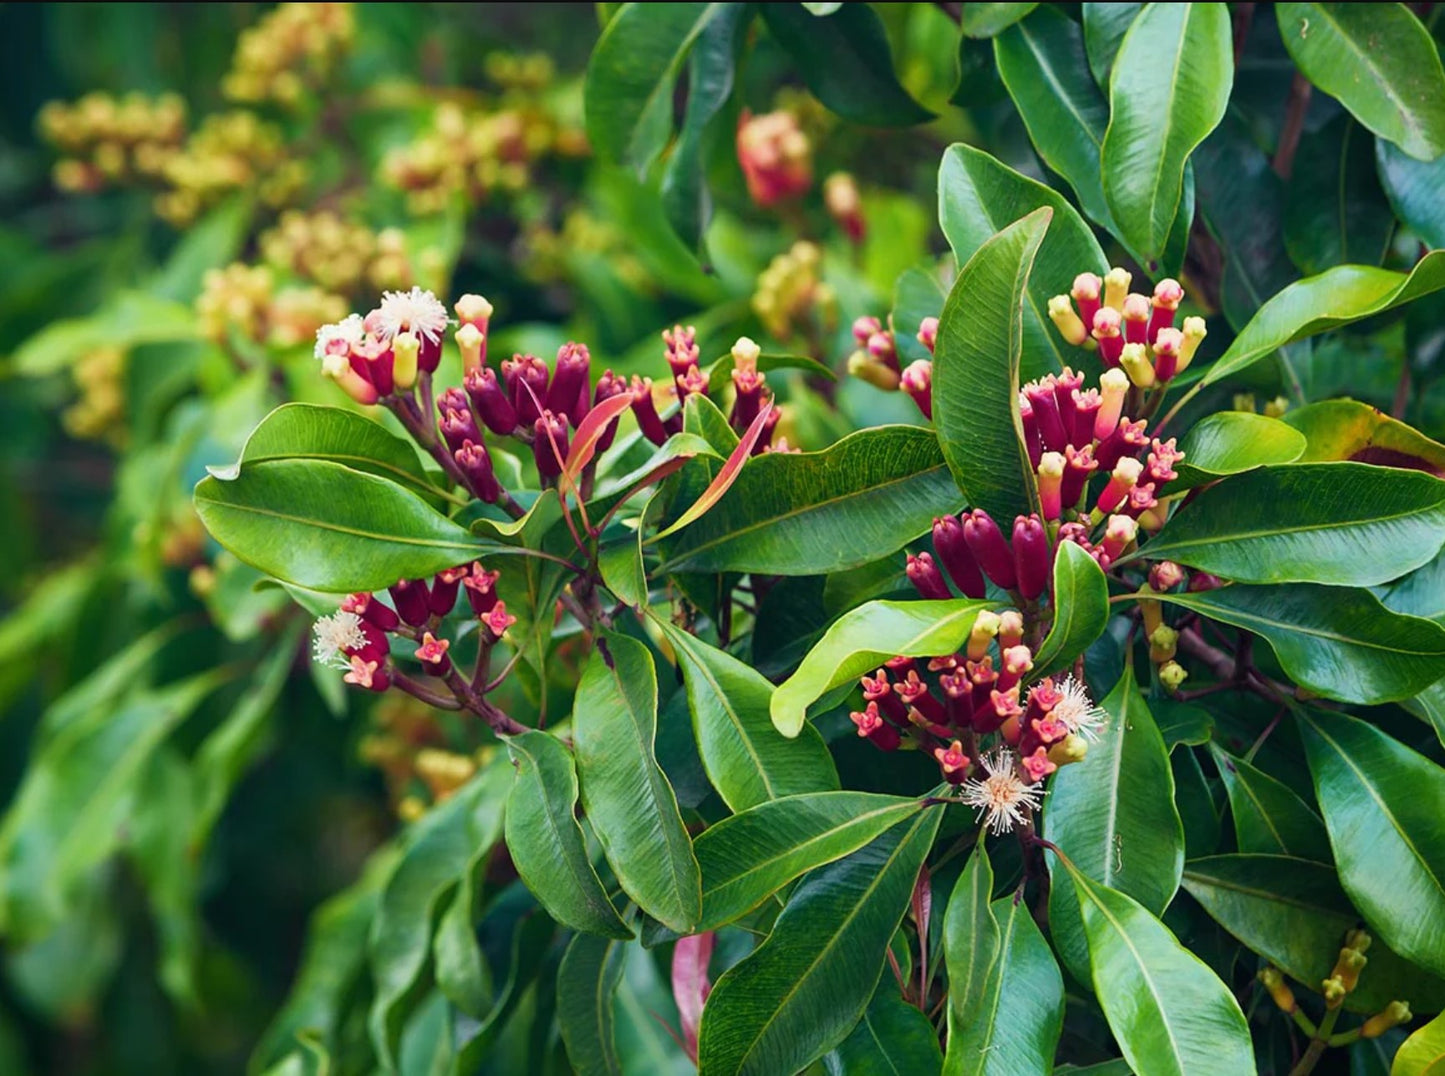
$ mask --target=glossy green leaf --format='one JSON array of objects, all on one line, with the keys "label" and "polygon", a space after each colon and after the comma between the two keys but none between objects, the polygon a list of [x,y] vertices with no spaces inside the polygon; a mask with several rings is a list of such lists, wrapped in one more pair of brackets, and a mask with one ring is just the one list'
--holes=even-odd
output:
[{"label": "glossy green leaf", "polygon": [[1340,116],[1319,130],[1301,136],[1289,181],[1284,218],[1284,238],[1291,257],[1304,273],[1313,274],[1343,263],[1378,265],[1382,260],[1394,226],[1393,214],[1377,175],[1372,137],[1348,116]]},{"label": "glossy green leaf", "polygon": [[[764,352],[757,356],[756,365],[759,371],[766,373],[776,370],[801,370],[810,376],[837,382],[837,374],[826,365],[806,355]],[[700,393],[688,396],[686,409],[701,410],[709,415],[708,420],[694,420],[703,424],[696,427],[685,419],[684,429],[698,433],[713,443],[715,449],[721,452],[729,451],[732,444],[736,444],[736,434],[733,433],[727,449],[712,436],[714,428],[713,419],[720,420],[722,427],[730,428],[716,403]],[[721,397],[731,383],[731,375],[736,365],[731,355],[726,355],[703,367],[702,372],[708,377],[708,391]]]},{"label": "glossy green leaf", "polygon": [[1148,557],[1168,559],[1233,580],[1250,583],[1310,582],[1347,586],[1368,586],[1388,582],[1432,560],[1445,540],[1445,482],[1417,472],[1376,468],[1356,463],[1322,463],[1260,468],[1231,478],[1203,492],[1177,513],[1146,546]]},{"label": "glossy green leaf", "polygon": [[1109,616],[1107,579],[1096,561],[1076,543],[1062,542],[1058,547],[1053,570],[1053,595],[1054,619],[1034,659],[1033,677],[1041,677],[1065,669],[1104,632]]},{"label": "glossy green leaf", "polygon": [[1410,698],[1445,675],[1445,630],[1428,620],[1391,613],[1367,590],[1305,584],[1277,587],[1236,584],[1219,590],[1187,594],[1164,594],[1160,599],[1259,635],[1270,644],[1286,673],[1297,683],[1318,694],[1341,701],[1371,704]]},{"label": "glossy green leaf", "polygon": [[900,364],[904,366],[919,359],[932,359],[932,354],[917,338],[919,327],[926,317],[939,317],[946,299],[946,293],[940,280],[940,274],[936,266],[920,267],[914,265],[900,274],[893,288],[893,305],[891,314],[895,344],[899,353]]},{"label": "glossy green leaf", "polygon": [[1190,750],[1174,751],[1166,738],[1166,746],[1171,748],[1170,763],[1175,782],[1175,802],[1184,830],[1186,859],[1219,852],[1222,836],[1221,820],[1209,784],[1196,753]]},{"label": "glossy green leaf", "polygon": [[945,152],[939,175],[939,220],[958,263],[962,267],[1001,230],[1043,206],[1052,208],[1054,215],[1029,272],[1023,315],[1023,350],[1020,376],[1027,379],[1085,362],[1086,353],[1068,346],[1056,332],[1047,316],[1047,304],[1050,297],[1067,292],[1079,271],[1106,272],[1109,266],[1092,231],[1067,200],[1054,190],[1011,169],[981,150],[957,143]]},{"label": "glossy green leaf", "polygon": [[938,1076],[943,1062],[936,1033],[928,1019],[917,1007],[904,1001],[891,978],[885,978],[880,984],[856,1028],[824,1061],[829,1076]]},{"label": "glossy green leaf", "polygon": [[1211,744],[1211,751],[1226,788],[1233,818],[1239,852],[1289,856],[1326,864],[1333,864],[1327,832],[1321,818],[1287,786],[1239,758],[1234,757],[1215,744]]},{"label": "glossy green leaf", "polygon": [[992,992],[991,977],[1001,946],[1001,932],[992,908],[993,872],[984,840],[980,839],[976,843],[962,874],[951,892],[943,921],[943,950],[948,976],[948,1049],[944,1063],[949,1075],[976,1069],[979,1061],[977,1036],[989,1030],[984,1018],[986,1004]]},{"label": "glossy green leaf", "polygon": [[1306,436],[1306,450],[1301,458],[1304,462],[1343,460],[1426,471],[1445,478],[1445,446],[1371,406],[1355,400],[1327,400],[1288,411],[1283,421]]},{"label": "glossy green leaf", "polygon": [[947,301],[938,328],[932,386],[933,415],[943,455],[970,504],[1001,520],[1038,510],[1038,496],[1023,437],[1019,408],[1020,362],[1024,347],[1023,315],[1030,272],[1053,213],[1045,207],[1012,224],[984,243],[962,268]]},{"label": "glossy green leaf", "polygon": [[1167,748],[1171,751],[1180,744],[1200,745],[1208,742],[1212,738],[1213,719],[1209,711],[1196,704],[1165,698],[1152,700],[1151,710]]},{"label": "glossy green leaf", "polygon": [[582,802],[589,820],[624,890],[649,914],[678,933],[691,933],[700,915],[700,883],[697,863],[672,789],[657,764],[654,749],[657,714],[657,684],[651,656],[644,643],[611,632],[602,639],[584,669],[574,701],[573,731]]},{"label": "glossy green leaf", "polygon": [[1420,260],[1408,275],[1374,267],[1344,265],[1290,285],[1267,301],[1235,338],[1221,358],[1208,369],[1200,384],[1208,385],[1237,374],[1287,344],[1369,317],[1445,288],[1445,251],[1433,251]]},{"label": "glossy green leaf", "polygon": [[1445,74],[1435,43],[1415,15],[1404,4],[1384,3],[1368,7],[1341,3],[1279,3],[1274,9],[1280,32],[1290,56],[1313,84],[1340,101],[1365,127],[1420,160],[1430,160],[1445,152]]},{"label": "glossy green leaf", "polygon": [[832,688],[870,672],[894,655],[925,657],[952,654],[966,641],[978,611],[992,607],[988,602],[960,599],[944,601],[873,601],[858,607],[839,617],[811,650],[794,673],[773,692],[770,708],[772,723],[786,736],[797,736],[803,726],[807,707]]},{"label": "glossy green leaf", "polygon": [[[1204,857],[1186,863],[1182,885],[1212,917],[1245,945],[1313,991],[1329,975],[1347,932],[1356,927],[1360,919],[1341,888],[1333,866],[1286,855],[1243,854]],[[1431,1011],[1445,1002],[1445,984],[1405,962],[1376,938],[1370,947],[1367,968],[1344,1004],[1351,1012],[1374,1013],[1396,999],[1408,999],[1412,1005]]]},{"label": "glossy green leaf", "polygon": [[1396,612],[1426,618],[1445,626],[1445,551],[1426,565],[1386,585],[1374,588],[1374,592],[1385,606]]},{"label": "glossy green leaf", "polygon": [[850,856],[810,873],[796,889],[765,942],[717,980],[704,1009],[699,1038],[699,1069],[710,1076],[767,1076],[800,1070],[841,1042],[851,1032],[867,1006],[882,973],[886,949],[902,917],[943,813],[929,810],[896,825]]},{"label": "glossy green leaf", "polygon": [[554,919],[578,931],[628,939],[633,933],[618,915],[592,865],[584,834],[574,812],[579,788],[572,758],[560,741],[548,732],[529,731],[506,742],[517,775],[507,803],[505,822],[507,848],[516,870],[532,893]]},{"label": "glossy green leaf", "polygon": [[1413,1032],[1396,1053],[1390,1069],[1390,1076],[1442,1076],[1445,1072],[1445,1014],[1442,1014]]},{"label": "glossy green leaf", "polygon": [[779,797],[837,789],[838,781],[833,761],[820,735],[809,725],[794,739],[785,738],[773,725],[768,712],[774,686],[746,663],[659,618],[657,622],[674,649],[685,682],[699,753],[708,777],[730,809],[735,813]]},{"label": "glossy green leaf", "polygon": [[617,1045],[614,1000],[622,980],[627,947],[621,940],[579,933],[568,946],[557,972],[557,1007],[558,1021],[569,1059],[575,1071],[583,1076],[622,1076],[624,1069]]},{"label": "glossy green leaf", "polygon": [[1439,822],[1445,809],[1445,771],[1370,724],[1342,714],[1319,712],[1299,715],[1299,726],[1343,887],[1375,933],[1400,955],[1439,975],[1445,975],[1445,840]]},{"label": "glossy green leaf", "polygon": [[1193,150],[1218,124],[1225,112],[1233,79],[1231,32],[1227,7],[1219,3],[1155,4],[1148,5],[1133,22],[1120,47],[1110,79],[1110,121],[1100,149],[1104,194],[1120,234],[1129,246],[1152,260],[1162,255],[1183,199],[1185,166]]},{"label": "glossy green leaf", "polygon": [[798,795],[759,804],[706,829],[697,839],[695,849],[702,875],[703,907],[701,930],[713,929],[738,918],[798,876],[850,854],[922,808],[922,800],[848,791],[835,791]]},{"label": "glossy green leaf", "polygon": [[483,1018],[496,1002],[496,988],[490,969],[479,945],[475,926],[484,880],[480,875],[484,870],[491,845],[486,845],[486,851],[478,855],[471,869],[464,872],[438,924],[433,943],[433,971],[438,990],[456,1010],[474,1019]]},{"label": "glossy green leaf", "polygon": [[384,1063],[395,1062],[405,1022],[415,1003],[415,988],[431,953],[434,925],[463,877],[501,836],[503,806],[509,783],[506,764],[491,766],[425,815],[409,833],[406,848],[384,888],[371,927],[368,946],[374,990],[367,1022],[373,1046]]},{"label": "glossy green leaf", "polygon": [[1374,144],[1378,176],[1393,213],[1431,248],[1445,247],[1445,206],[1437,196],[1445,181],[1445,155],[1430,161],[1417,160],[1386,140],[1380,139]]},{"label": "glossy green leaf", "polygon": [[315,590],[337,592],[381,590],[402,578],[424,577],[488,553],[508,552],[508,547],[472,535],[397,484],[324,460],[276,460],[246,466],[234,480],[223,481],[209,476],[195,490],[196,510],[213,537],[241,560],[278,579]]},{"label": "glossy green leaf", "polygon": [[1145,5],[1141,3],[1109,2],[1090,2],[1082,4],[1082,16],[1086,47],[1090,69],[1096,82],[1107,91],[1114,62],[1117,52],[1134,20]]},{"label": "glossy green leaf", "polygon": [[933,115],[917,103],[897,81],[883,24],[867,4],[844,4],[835,12],[820,19],[794,3],[761,4],[762,17],[774,39],[789,53],[808,88],[827,108],[853,123],[882,127],[907,126],[929,120]]},{"label": "glossy green leaf", "polygon": [[730,490],[709,512],[664,545],[664,572],[707,572],[740,571],[764,574],[807,575],[853,568],[894,551],[930,529],[933,517],[958,510],[962,503],[933,432],[916,426],[884,426],[861,430],[817,453],[771,453],[749,460]]},{"label": "glossy green leaf", "polygon": [[1273,418],[1244,411],[1225,411],[1207,416],[1192,427],[1182,440],[1180,447],[1186,459],[1177,467],[1179,478],[1169,486],[1171,491],[1187,489],[1263,466],[1293,463],[1305,453],[1306,440],[1290,425]]},{"label": "glossy green leaf", "polygon": [[1153,1076],[1210,1076],[1222,1072],[1253,1074],[1256,1068],[1247,1024],[1235,998],[1213,972],[1144,907],[1130,897],[1101,884],[1077,870],[1070,870],[1088,941],[1094,990],[1117,1042],[1133,1070]]},{"label": "glossy green leaf", "polygon": [[588,139],[598,154],[610,161],[629,165],[642,175],[664,147],[672,127],[674,81],[697,36],[724,5],[704,3],[675,3],[659,9],[645,4],[625,3],[605,28],[589,59],[584,90]]},{"label": "glossy green leaf", "polygon": [[964,5],[960,17],[960,29],[965,36],[976,38],[992,38],[1019,22],[1041,5],[1034,3],[990,3],[981,2]]}]

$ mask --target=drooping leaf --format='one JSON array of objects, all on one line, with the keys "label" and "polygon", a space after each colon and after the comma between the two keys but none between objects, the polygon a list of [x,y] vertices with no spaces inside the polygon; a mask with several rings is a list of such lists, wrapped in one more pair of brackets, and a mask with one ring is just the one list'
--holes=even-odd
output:
[{"label": "drooping leaf", "polygon": [[583,1076],[622,1076],[623,1066],[616,1040],[614,1000],[622,980],[627,949],[623,940],[579,933],[568,946],[557,972],[557,1005],[558,1021],[569,1059],[575,1071]]},{"label": "drooping leaf", "polygon": [[1378,176],[1393,213],[1431,248],[1445,247],[1445,208],[1436,196],[1445,180],[1445,155],[1429,161],[1419,161],[1384,139],[1376,140],[1375,151]]},{"label": "drooping leaf", "polygon": [[1075,542],[1061,542],[1058,547],[1054,565],[1052,595],[1054,618],[1047,634],[1034,659],[1033,677],[1043,677],[1066,668],[1102,634],[1109,618],[1108,589],[1107,579],[1096,561]]},{"label": "drooping leaf", "polygon": [[1305,439],[1290,424],[1252,412],[1224,411],[1208,416],[1192,426],[1179,445],[1186,459],[1177,467],[1179,478],[1169,486],[1171,491],[1186,489],[1264,466],[1292,463],[1301,458],[1306,449]]},{"label": "drooping leaf", "polygon": [[1102,142],[1101,155],[1104,194],[1119,232],[1128,245],[1152,260],[1162,255],[1183,199],[1185,167],[1191,153],[1218,124],[1224,115],[1233,79],[1231,32],[1227,7],[1216,2],[1184,5],[1154,4],[1145,7],[1131,25],[1119,49],[1109,86],[1110,122]]},{"label": "drooping leaf", "polygon": [[1445,540],[1445,482],[1413,471],[1381,469],[1358,463],[1324,463],[1266,467],[1227,479],[1194,498],[1191,504],[1174,514],[1161,532],[1147,543],[1148,556],[1169,559],[1229,579],[1250,583],[1310,582],[1347,586],[1368,586],[1387,582],[1432,560]]},{"label": "drooping leaf", "polygon": [[1340,101],[1365,127],[1420,160],[1430,160],[1445,152],[1445,74],[1435,42],[1414,14],[1403,4],[1385,3],[1366,10],[1356,5],[1336,3],[1279,3],[1274,10],[1282,39],[1291,57],[1313,84]]},{"label": "drooping leaf", "polygon": [[809,874],[798,887],[764,943],[719,978],[704,1009],[699,1045],[699,1070],[714,1076],[765,1076],[800,1070],[841,1042],[852,1030],[870,1001],[883,970],[886,949],[898,926],[941,819],[940,811],[926,811],[893,827],[856,852]]},{"label": "drooping leaf", "polygon": [[883,979],[854,1031],[823,1059],[829,1076],[897,1076],[900,1072],[914,1076],[939,1076],[943,1061],[936,1034],[928,1019],[917,1007],[906,1002],[899,996],[896,984],[889,978]]},{"label": "drooping leaf", "polygon": [[1077,274],[1088,270],[1102,275],[1109,267],[1092,231],[1066,199],[1050,188],[1016,172],[982,151],[959,143],[945,152],[939,175],[939,220],[957,262],[962,267],[1001,230],[1045,205],[1054,211],[1053,218],[1040,244],[1030,272],[1023,315],[1023,353],[1020,376],[1028,379],[1084,362],[1085,353],[1064,344],[1047,317],[1047,303],[1051,296],[1067,292]]},{"label": "drooping leaf", "polygon": [[960,599],[944,601],[873,601],[840,616],[807,655],[794,674],[774,691],[770,706],[772,723],[786,736],[797,736],[802,728],[807,706],[832,688],[871,671],[895,655],[927,657],[954,653],[966,640],[979,610],[991,607],[989,602]]},{"label": "drooping leaf", "polygon": [[703,906],[701,929],[714,929],[741,916],[798,876],[848,855],[922,808],[922,800],[857,792],[843,791],[797,795],[764,803],[726,819],[702,832],[694,846],[702,872]]},{"label": "drooping leaf", "polygon": [[1107,91],[1114,62],[1117,52],[1134,20],[1145,5],[1141,3],[1107,2],[1090,2],[1082,5],[1083,28],[1090,69],[1097,84]]},{"label": "drooping leaf", "polygon": [[678,933],[692,933],[701,911],[699,870],[672,789],[657,764],[654,752],[657,711],[657,684],[651,656],[645,645],[629,637],[609,632],[590,657],[578,685],[573,714],[575,751],[584,809],[623,888],[648,913]]},{"label": "drooping leaf", "polygon": [[558,739],[545,731],[530,731],[507,741],[517,777],[507,802],[505,825],[506,846],[519,875],[552,917],[575,930],[612,937],[629,938],[633,935],[614,908],[588,857],[585,837],[575,815],[578,785],[572,758]]},{"label": "drooping leaf", "polygon": [[1441,1076],[1445,1071],[1445,1014],[1441,1014],[1413,1032],[1396,1053],[1390,1069],[1390,1076]]},{"label": "drooping leaf", "polygon": [[795,3],[762,4],[761,13],[770,33],[791,56],[810,91],[833,112],[855,123],[884,127],[913,125],[931,119],[933,115],[912,99],[896,78],[883,23],[867,4],[844,4],[836,11],[820,19]]},{"label": "drooping leaf", "polygon": [[839,783],[831,756],[816,729],[805,727],[796,739],[785,738],[772,724],[768,712],[774,686],[747,664],[663,620],[657,621],[674,648],[684,677],[699,753],[710,780],[731,810],[738,812],[779,797],[836,789]]},{"label": "drooping leaf", "polygon": [[1390,612],[1367,590],[1303,584],[1280,587],[1237,584],[1217,590],[1190,594],[1164,594],[1161,599],[1262,636],[1270,645],[1286,673],[1297,683],[1321,695],[1341,701],[1371,704],[1410,698],[1445,675],[1445,630],[1431,621]]},{"label": "drooping leaf", "polygon": [[891,553],[930,529],[933,517],[958,510],[962,502],[932,432],[916,426],[881,426],[860,431],[817,453],[771,453],[751,459],[727,494],[707,514],[663,546],[666,557],[662,572],[746,571],[764,574],[809,575],[855,567]]},{"label": "drooping leaf", "polygon": [[1348,116],[1340,116],[1318,131],[1301,136],[1289,182],[1289,195],[1285,205],[1284,236],[1291,257],[1304,273],[1314,274],[1343,263],[1378,265],[1383,258],[1395,222],[1377,174],[1371,137]]},{"label": "drooping leaf", "polygon": [[947,1019],[949,1035],[945,1066],[950,1076],[975,1069],[979,1061],[977,1032],[987,1031],[983,1009],[990,994],[991,977],[1002,945],[1000,929],[992,908],[994,874],[984,841],[980,839],[976,843],[967,863],[950,896],[943,922],[943,949],[949,984]]},{"label": "drooping leaf", "polygon": [[1445,771],[1373,726],[1343,714],[1315,712],[1299,715],[1299,725],[1343,887],[1374,932],[1399,954],[1438,975],[1445,975],[1445,838],[1438,823],[1445,806]]},{"label": "drooping leaf", "polygon": [[1445,446],[1369,405],[1355,400],[1326,400],[1287,412],[1284,421],[1306,437],[1306,449],[1300,459],[1304,462],[1343,460],[1424,471],[1445,478]]},{"label": "drooping leaf", "polygon": [[970,504],[1005,522],[1038,509],[1037,491],[1024,442],[1019,406],[1020,363],[1024,348],[1023,315],[1030,272],[1053,213],[1045,207],[1012,224],[984,243],[962,268],[947,301],[938,328],[932,386],[933,413],[943,455]]},{"label": "drooping leaf", "polygon": [[1229,754],[1216,744],[1211,744],[1211,750],[1228,794],[1239,852],[1289,856],[1329,865],[1333,863],[1327,833],[1321,818],[1287,786],[1246,762]]},{"label": "drooping leaf", "polygon": [[1040,5],[1036,3],[971,3],[962,8],[960,28],[964,35],[973,38],[992,38],[1014,25]]}]

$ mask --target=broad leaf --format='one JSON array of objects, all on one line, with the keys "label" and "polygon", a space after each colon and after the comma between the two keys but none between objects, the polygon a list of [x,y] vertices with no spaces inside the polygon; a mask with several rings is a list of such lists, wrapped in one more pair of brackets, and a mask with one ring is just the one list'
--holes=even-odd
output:
[{"label": "broad leaf", "polygon": [[573,731],[582,802],[588,818],[624,890],[648,913],[678,933],[692,933],[700,913],[700,882],[696,860],[671,787],[658,766],[654,752],[657,715],[657,684],[651,656],[644,643],[610,632],[601,639],[583,671],[574,702]]},{"label": "broad leaf", "polygon": [[1109,618],[1108,589],[1107,579],[1096,561],[1075,542],[1061,542],[1058,547],[1053,569],[1052,597],[1054,618],[1047,634],[1034,659],[1033,677],[1042,677],[1066,668],[1102,634]]},{"label": "broad leaf", "polygon": [[978,612],[991,607],[991,603],[966,599],[942,601],[873,601],[858,607],[839,617],[807,655],[793,675],[774,691],[770,707],[772,723],[786,736],[797,736],[803,726],[807,707],[830,689],[872,671],[893,655],[928,657],[955,653],[967,639]]},{"label": "broad leaf", "polygon": [[860,431],[817,453],[771,453],[750,459],[731,488],[711,510],[664,546],[663,572],[707,572],[740,571],[764,574],[810,575],[856,567],[891,553],[930,529],[933,517],[958,510],[962,503],[932,431],[912,426],[881,426]]},{"label": "broad leaf", "polygon": [[1150,4],[1134,20],[1119,49],[1110,82],[1110,121],[1100,149],[1104,194],[1120,233],[1128,245],[1152,260],[1162,255],[1183,201],[1185,167],[1191,153],[1223,118],[1233,78],[1231,35],[1227,6],[1218,3]]},{"label": "broad leaf", "polygon": [[883,24],[867,4],[845,4],[827,17],[815,17],[797,3],[762,4],[761,13],[770,33],[792,57],[805,83],[817,98],[832,111],[855,123],[883,127],[915,125],[933,117],[913,99],[897,81]]},{"label": "broad leaf", "polygon": [[965,36],[975,38],[993,38],[1027,16],[1040,5],[1036,3],[995,3],[981,2],[968,4],[963,7],[960,18],[960,29]]},{"label": "broad leaf", "polygon": [[1053,213],[1045,207],[1012,224],[984,243],[962,268],[947,301],[938,328],[932,387],[933,413],[943,455],[970,504],[986,511],[1006,527],[1016,515],[1037,511],[1039,501],[1025,445],[1019,409],[1020,362],[1024,347],[1023,314],[1030,272]]},{"label": "broad leaf", "polygon": [[[1330,973],[1347,932],[1355,928],[1360,920],[1340,885],[1333,866],[1284,855],[1243,854],[1204,857],[1186,863],[1182,885],[1212,917],[1246,946],[1313,991]],[[1352,1012],[1374,1013],[1398,998],[1424,1010],[1433,1011],[1445,1002],[1445,984],[1407,963],[1376,938],[1369,949],[1367,969],[1343,1004]]]},{"label": "broad leaf", "polygon": [[1237,584],[1217,590],[1187,594],[1164,594],[1161,599],[1259,635],[1268,642],[1286,673],[1298,684],[1318,694],[1341,701],[1373,704],[1410,698],[1445,675],[1445,630],[1428,620],[1391,613],[1369,591],[1307,584],[1276,587]]},{"label": "broad leaf", "polygon": [[1087,352],[1067,346],[1046,316],[1049,298],[1068,291],[1077,273],[1088,271],[1104,274],[1109,267],[1092,231],[1067,200],[1054,190],[1011,169],[981,150],[957,143],[945,152],[939,175],[939,220],[959,266],[965,265],[997,232],[1045,205],[1054,211],[1053,219],[1039,247],[1029,279],[1023,315],[1023,354],[1021,375],[1025,380],[1086,361]]},{"label": "broad leaf", "polygon": [[623,1067],[617,1044],[614,1001],[623,978],[626,943],[616,939],[579,933],[569,944],[557,972],[557,1016],[568,1058],[576,1072],[582,1076],[622,1076]]},{"label": "broad leaf", "polygon": [[1369,724],[1342,714],[1317,712],[1299,715],[1299,726],[1344,889],[1374,931],[1399,954],[1438,975],[1445,975],[1445,837],[1438,822],[1445,810],[1445,771]]},{"label": "broad leaf", "polygon": [[1230,579],[1250,583],[1310,582],[1347,586],[1368,586],[1388,582],[1432,560],[1445,540],[1445,482],[1411,471],[1381,469],[1355,463],[1326,463],[1267,467],[1233,477],[1203,492],[1177,513],[1146,546],[1148,557],[1168,559]]},{"label": "broad leaf", "polygon": [[1000,927],[992,909],[993,872],[984,841],[981,837],[976,843],[962,874],[952,891],[943,921],[943,949],[948,975],[948,1051],[944,1059],[949,1076],[976,1069],[978,1061],[978,1034],[989,1029],[983,1022],[986,1003],[991,993],[991,978],[1001,946]]},{"label": "broad leaf", "polygon": [[768,710],[774,686],[747,664],[661,619],[656,621],[674,649],[685,682],[699,753],[708,778],[734,813],[777,798],[836,789],[839,783],[833,761],[820,735],[810,725],[795,739],[786,738],[772,725]]},{"label": "broad leaf", "polygon": [[710,827],[699,836],[694,847],[702,873],[703,911],[700,929],[714,929],[746,913],[798,876],[848,855],[924,807],[921,800],[857,792],[841,791],[797,795],[761,804]]},{"label": "broad leaf", "polygon": [[620,938],[632,938],[632,932],[618,915],[590,861],[584,835],[575,813],[578,794],[578,783],[571,756],[556,737],[544,731],[529,731],[506,742],[517,775],[507,803],[505,822],[506,845],[514,867],[531,892],[555,920],[579,931]]},{"label": "broad leaf", "polygon": [[1304,435],[1307,443],[1301,460],[1305,462],[1343,460],[1424,471],[1445,478],[1445,446],[1367,404],[1352,400],[1327,400],[1287,411],[1284,421]]},{"label": "broad leaf", "polygon": [[1445,181],[1445,155],[1430,161],[1417,160],[1389,142],[1382,139],[1376,141],[1375,150],[1378,176],[1394,214],[1430,248],[1445,247],[1445,206],[1437,196]]},{"label": "broad leaf", "polygon": [[1384,605],[1396,612],[1422,617],[1445,625],[1445,551],[1424,566],[1386,585],[1374,588],[1374,592]]},{"label": "broad leaf", "polygon": [[1329,865],[1333,863],[1326,829],[1321,818],[1287,786],[1246,762],[1229,754],[1216,744],[1211,744],[1211,751],[1227,790],[1239,852],[1289,856]]},{"label": "broad leaf", "polygon": [[1445,1014],[1442,1014],[1412,1033],[1397,1051],[1390,1070],[1390,1076],[1442,1076],[1445,1072]]},{"label": "broad leaf", "polygon": [[767,1076],[800,1070],[841,1042],[854,1027],[867,1006],[882,973],[886,948],[899,924],[943,813],[929,810],[890,829],[859,851],[809,874],[796,889],[765,942],[719,978],[704,1008],[699,1044],[699,1068],[711,1076]]},{"label": "broad leaf", "polygon": [[1133,1070],[1153,1076],[1209,1076],[1223,1072],[1253,1075],[1256,1070],[1248,1028],[1237,1002],[1224,983],[1145,908],[1128,896],[1104,886],[1075,869],[1070,871],[1088,940],[1093,987],[1116,1040]]},{"label": "broad leaf", "polygon": [[1131,25],[1145,5],[1141,3],[1107,2],[1089,2],[1082,5],[1083,27],[1090,71],[1098,85],[1107,91],[1116,55]]},{"label": "broad leaf", "polygon": [[927,1017],[915,1006],[906,1002],[899,996],[896,984],[890,977],[882,981],[854,1031],[823,1059],[829,1076],[918,1076],[937,1076],[941,1069],[943,1061],[936,1034]]},{"label": "broad leaf", "polygon": [[1366,7],[1340,3],[1278,3],[1274,11],[1286,49],[1312,83],[1341,102],[1366,128],[1420,160],[1430,160],[1445,152],[1445,74],[1435,43],[1417,18],[1403,4],[1385,3]]},{"label": "broad leaf", "polygon": [[1235,338],[1221,358],[1211,366],[1200,383],[1205,386],[1237,374],[1287,344],[1369,317],[1445,288],[1445,251],[1433,251],[1421,259],[1408,275],[1374,267],[1343,265],[1290,285],[1267,301]]},{"label": "broad leaf", "polygon": [[1286,245],[1292,259],[1308,275],[1345,263],[1378,265],[1383,259],[1395,221],[1377,174],[1372,137],[1348,116],[1340,116],[1320,130],[1301,136],[1289,182],[1289,195],[1285,204],[1284,231]]},{"label": "broad leaf", "polygon": [[1209,416],[1196,423],[1182,440],[1180,448],[1185,454],[1184,462],[1178,466],[1179,478],[1169,486],[1170,492],[1191,488],[1262,466],[1293,463],[1306,452],[1306,440],[1292,426],[1279,420],[1250,412],[1224,411]]}]

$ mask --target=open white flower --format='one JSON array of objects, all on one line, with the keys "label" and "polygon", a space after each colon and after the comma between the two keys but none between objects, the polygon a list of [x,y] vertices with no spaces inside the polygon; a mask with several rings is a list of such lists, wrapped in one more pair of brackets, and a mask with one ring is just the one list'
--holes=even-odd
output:
[{"label": "open white flower", "polygon": [[960,786],[960,796],[964,804],[978,808],[977,817],[984,817],[991,832],[997,834],[1009,831],[1024,820],[1025,812],[1038,809],[1044,793],[1041,787],[1026,784],[1017,771],[1017,762],[1012,752],[1004,748],[999,748],[983,756],[980,761],[985,773],[984,779],[969,779]]},{"label": "open white flower", "polygon": [[1086,686],[1070,674],[1058,688],[1062,697],[1050,712],[1049,716],[1065,724],[1071,733],[1079,734],[1090,740],[1096,739],[1108,723],[1109,715],[1103,708],[1095,705],[1090,698]]},{"label": "open white flower", "polygon": [[377,313],[381,334],[388,340],[403,331],[408,331],[433,343],[438,343],[450,322],[446,308],[433,292],[414,286],[407,292],[384,291]]},{"label": "open white flower", "polygon": [[367,643],[367,639],[361,627],[361,619],[355,612],[339,611],[329,616],[318,618],[313,628],[313,651],[316,661],[320,664],[339,669],[347,669],[352,666],[345,651],[362,649]]},{"label": "open white flower", "polygon": [[328,356],[347,357],[352,346],[358,343],[364,338],[365,332],[363,321],[360,315],[353,313],[340,322],[324,325],[317,331],[314,355],[317,359],[325,361]]}]

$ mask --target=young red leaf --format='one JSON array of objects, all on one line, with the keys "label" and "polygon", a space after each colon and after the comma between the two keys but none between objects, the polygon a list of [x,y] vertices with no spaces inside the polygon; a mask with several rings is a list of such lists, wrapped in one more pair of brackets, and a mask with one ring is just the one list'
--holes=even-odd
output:
[{"label": "young red leaf", "polygon": [[690,1059],[697,1062],[698,1031],[704,1004],[710,990],[708,968],[714,945],[715,933],[708,931],[696,935],[681,937],[675,945],[672,966],[672,987],[681,1022],[685,1048]]},{"label": "young red leaf", "polygon": [[762,432],[774,405],[769,402],[760,409],[758,414],[728,458],[718,474],[694,503],[669,527],[652,537],[653,542],[676,532],[696,521],[721,499],[736,479]]}]

